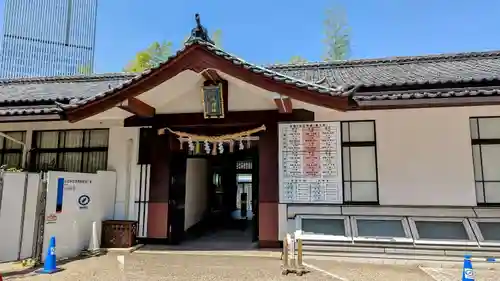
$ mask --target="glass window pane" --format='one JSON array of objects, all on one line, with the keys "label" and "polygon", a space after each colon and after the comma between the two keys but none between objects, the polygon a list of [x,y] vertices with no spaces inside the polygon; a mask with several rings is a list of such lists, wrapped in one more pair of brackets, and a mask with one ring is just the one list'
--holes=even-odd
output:
[{"label": "glass window pane", "polygon": [[401,220],[369,220],[357,219],[356,222],[357,226],[358,236],[365,237],[406,237],[406,236]]},{"label": "glass window pane", "polygon": [[53,169],[57,168],[55,167],[56,163],[57,155],[56,153],[37,153],[36,156],[37,169],[40,170],[46,170]]},{"label": "glass window pane", "polygon": [[304,233],[317,234],[331,235],[340,236],[345,236],[345,227],[343,219],[302,219],[302,230]]},{"label": "glass window pane", "polygon": [[9,166],[7,167],[14,167],[18,168],[22,167],[22,153],[19,153],[15,152],[13,153],[5,153],[4,155],[4,159],[2,164],[5,164]]},{"label": "glass window pane", "polygon": [[474,172],[475,180],[479,181],[482,180],[482,171],[481,166],[482,168],[482,163],[480,158],[481,156],[480,149],[480,145],[474,145],[472,146],[473,162]]},{"label": "glass window pane", "polygon": [[82,158],[82,153],[80,152],[69,152],[65,153],[61,153],[60,155],[59,168],[60,169],[67,172],[81,172]]},{"label": "glass window pane", "polygon": [[99,170],[106,170],[107,164],[107,152],[87,152],[83,154],[83,171],[81,172],[94,173]]},{"label": "glass window pane", "polygon": [[88,131],[89,136],[85,138],[88,139],[87,146],[90,147],[106,147],[108,146],[109,132],[107,129],[101,129],[97,130],[92,130]]},{"label": "glass window pane", "polygon": [[342,122],[342,129],[341,134],[343,143],[344,142],[349,142],[349,122]]},{"label": "glass window pane", "polygon": [[352,195],[351,188],[351,183],[349,182],[344,182],[343,186],[344,198],[345,201],[351,201],[352,199],[351,193]]},{"label": "glass window pane", "polygon": [[375,135],[374,122],[368,121],[370,122],[349,122],[350,129],[349,132],[349,142],[354,142],[375,141]]},{"label": "glass window pane", "polygon": [[478,203],[485,203],[484,192],[483,182],[477,182],[475,183],[476,193],[476,198]]},{"label": "glass window pane", "polygon": [[500,223],[498,222],[477,222],[477,224],[485,241],[500,241]]},{"label": "glass window pane", "polygon": [[473,139],[477,139],[479,138],[478,129],[478,123],[477,118],[471,118],[470,120],[470,124],[471,138]]},{"label": "glass window pane", "polygon": [[481,145],[482,157],[483,177],[485,181],[491,181],[500,180],[500,145]]},{"label": "glass window pane", "polygon": [[375,182],[351,182],[351,201],[356,202],[376,202],[377,200],[377,183]]},{"label": "glass window pane", "polygon": [[58,140],[59,132],[57,131],[47,131],[43,132],[38,132],[36,135],[37,139],[36,143],[38,144],[38,148],[57,148],[58,146]]},{"label": "glass window pane", "polygon": [[500,118],[478,118],[479,126],[479,135],[481,139],[500,139]]},{"label": "glass window pane", "polygon": [[469,240],[467,233],[462,222],[431,221],[415,221],[416,226],[420,239],[426,239],[449,240]]},{"label": "glass window pane", "polygon": [[342,150],[342,159],[343,163],[342,167],[343,173],[343,178],[345,181],[349,181],[350,179],[350,147],[343,147]]},{"label": "glass window pane", "polygon": [[484,185],[484,189],[486,202],[484,203],[500,203],[500,182],[485,182]]},{"label": "glass window pane", "polygon": [[350,167],[351,171],[351,180],[356,181],[363,180],[372,181],[376,181],[376,170],[375,151],[375,147],[371,146],[365,147],[351,147],[350,154],[351,163]]},{"label": "glass window pane", "polygon": [[[5,148],[8,149],[22,149],[22,145],[11,140],[7,139],[5,141]],[[7,132],[6,134],[10,136],[19,141],[24,142],[25,138],[25,132]]]},{"label": "glass window pane", "polygon": [[75,148],[82,147],[83,145],[83,131],[81,130],[76,130],[72,131],[65,131],[63,135],[64,135],[64,148]]}]

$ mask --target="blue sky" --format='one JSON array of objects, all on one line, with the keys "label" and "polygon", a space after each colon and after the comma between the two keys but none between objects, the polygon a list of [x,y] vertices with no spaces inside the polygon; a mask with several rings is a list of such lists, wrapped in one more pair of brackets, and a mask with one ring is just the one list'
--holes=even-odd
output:
[{"label": "blue sky", "polygon": [[340,6],[345,10],[352,33],[351,58],[365,58],[455,52],[480,51],[500,49],[500,0],[350,0],[253,0],[249,1],[221,0],[183,0],[179,1],[157,0],[100,0],[99,5],[95,63],[95,72],[111,72],[120,71],[136,52],[146,47],[153,41],[167,40],[175,43],[177,48],[194,26],[194,13],[200,13],[202,24],[210,30],[221,29],[223,33],[222,40],[224,49],[250,62],[261,64],[285,62],[295,55],[300,55],[312,61],[320,60],[323,50],[323,22],[326,8]]}]

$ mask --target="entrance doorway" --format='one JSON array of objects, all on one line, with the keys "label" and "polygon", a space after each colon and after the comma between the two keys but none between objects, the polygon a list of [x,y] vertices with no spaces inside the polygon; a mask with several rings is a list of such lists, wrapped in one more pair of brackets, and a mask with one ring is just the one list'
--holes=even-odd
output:
[{"label": "entrance doorway", "polygon": [[169,238],[171,243],[190,248],[217,249],[249,249],[257,246],[258,236],[258,148],[256,143],[249,148],[215,155],[189,151],[185,149],[172,154],[170,166],[171,176],[169,210]]}]

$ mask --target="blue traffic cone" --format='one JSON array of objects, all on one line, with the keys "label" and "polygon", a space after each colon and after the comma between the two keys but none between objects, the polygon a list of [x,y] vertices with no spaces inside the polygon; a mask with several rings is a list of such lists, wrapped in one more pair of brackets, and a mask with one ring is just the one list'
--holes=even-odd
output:
[{"label": "blue traffic cone", "polygon": [[474,271],[472,267],[471,256],[466,255],[464,258],[463,272],[462,277],[462,281],[474,281],[475,279],[475,275]]},{"label": "blue traffic cone", "polygon": [[54,236],[53,235],[50,239],[49,246],[47,250],[47,254],[46,255],[43,269],[38,270],[37,273],[44,274],[51,274],[56,272],[60,270],[56,265],[56,241]]}]

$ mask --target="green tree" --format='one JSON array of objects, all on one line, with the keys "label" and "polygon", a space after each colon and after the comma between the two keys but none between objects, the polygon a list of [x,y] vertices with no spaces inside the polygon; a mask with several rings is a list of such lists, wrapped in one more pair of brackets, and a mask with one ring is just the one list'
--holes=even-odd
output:
[{"label": "green tree", "polygon": [[214,40],[215,46],[217,46],[218,48],[222,48],[222,30],[218,29],[213,32],[211,38],[213,42]]},{"label": "green tree", "polygon": [[308,62],[308,60],[300,56],[294,56],[290,59],[290,63],[293,64],[303,64]]},{"label": "green tree", "polygon": [[324,29],[325,37],[323,41],[325,45],[325,49],[323,57],[323,61],[328,61],[343,60],[348,59],[350,54],[350,28],[347,21],[346,14],[344,9],[340,7],[336,7],[327,9],[325,18],[324,23]]},{"label": "green tree", "polygon": [[168,58],[172,53],[172,42],[162,41],[164,42],[154,42],[147,48],[138,52],[133,60],[132,60],[125,66],[124,71],[127,72],[141,72],[147,69],[157,66],[161,63],[168,59]]},{"label": "green tree", "polygon": [[[162,42],[154,42],[147,48],[136,53],[136,54],[133,60],[129,61],[122,71],[126,72],[141,72],[150,68],[154,67],[167,60],[172,53],[173,43],[171,42],[164,41]],[[217,47],[221,48],[222,38],[222,31],[218,29],[212,33],[212,39]],[[189,36],[187,36],[182,43],[184,43],[188,40]]]},{"label": "green tree", "polygon": [[92,74],[92,68],[90,64],[86,65],[80,65],[77,70],[78,72],[79,73],[77,74],[86,75]]}]

